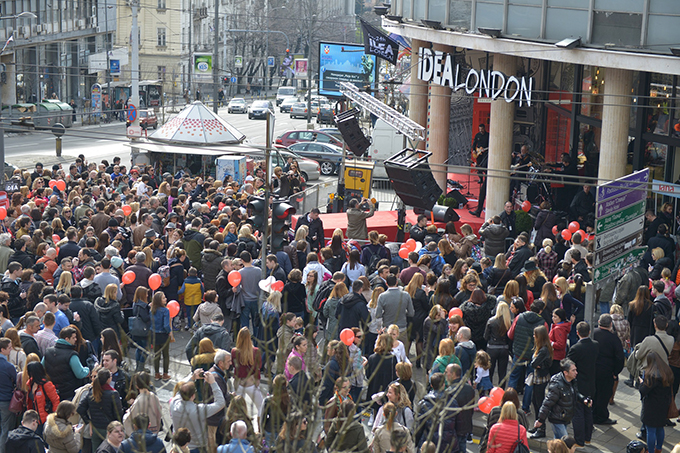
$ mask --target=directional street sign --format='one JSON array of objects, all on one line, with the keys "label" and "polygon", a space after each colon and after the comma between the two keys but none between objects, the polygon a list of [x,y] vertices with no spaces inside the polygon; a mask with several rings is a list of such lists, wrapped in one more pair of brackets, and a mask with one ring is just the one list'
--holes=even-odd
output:
[{"label": "directional street sign", "polygon": [[594,255],[594,265],[596,267],[613,259],[635,247],[643,245],[644,232],[641,230],[627,237],[620,241],[599,251],[596,251]]},{"label": "directional street sign", "polygon": [[267,66],[270,67],[274,67],[275,65],[275,57],[271,56],[268,56],[267,59]]},{"label": "directional street sign", "polygon": [[643,200],[646,198],[646,190],[639,189],[637,190],[631,190],[615,197],[610,198],[598,203],[596,211],[598,219],[604,217],[614,212],[618,211]]},{"label": "directional street sign", "polygon": [[620,178],[614,181],[600,185],[597,190],[597,199],[598,203],[610,198],[617,196],[630,189],[640,188],[649,182],[649,168],[644,169],[639,171],[625,177]]},{"label": "directional street sign", "polygon": [[644,215],[646,207],[646,203],[644,200],[622,210],[598,219],[596,221],[596,234],[599,234],[617,227],[636,218]]},{"label": "directional street sign", "polygon": [[634,235],[639,232],[643,231],[644,227],[644,217],[641,216],[620,226],[595,236],[595,251],[599,251],[603,249],[611,246],[619,242],[624,241],[629,237]]},{"label": "directional street sign", "polygon": [[647,247],[638,247],[630,250],[621,256],[609,262],[599,266],[594,269],[593,278],[593,283],[603,283],[608,279],[617,277],[633,264],[639,261],[640,257],[645,253]]}]

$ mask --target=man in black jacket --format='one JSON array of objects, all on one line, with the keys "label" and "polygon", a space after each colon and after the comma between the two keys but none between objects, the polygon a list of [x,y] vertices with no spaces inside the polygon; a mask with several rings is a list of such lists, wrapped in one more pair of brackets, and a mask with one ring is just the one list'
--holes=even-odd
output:
[{"label": "man in black jacket", "polygon": [[40,319],[34,316],[31,316],[26,319],[25,330],[21,331],[19,335],[23,350],[27,356],[31,353],[34,353],[43,358],[34,336],[40,329]]},{"label": "man in black jacket", "polygon": [[[592,399],[595,394],[595,373],[599,349],[599,343],[589,338],[590,332],[590,327],[587,322],[582,321],[577,324],[576,329],[579,341],[568,350],[567,357],[575,363],[578,371],[577,382],[579,390],[583,395]],[[578,402],[574,409],[574,415],[572,421],[576,443],[580,446],[585,446],[585,442],[590,443],[592,437],[593,427],[593,419],[592,408],[582,403]]]},{"label": "man in black jacket", "polygon": [[122,405],[124,409],[127,409],[129,402],[127,396],[130,389],[130,375],[123,369],[118,367],[121,359],[116,351],[112,350],[107,350],[102,356],[102,366],[110,371],[113,382],[112,383],[114,388],[118,393],[121,399]]},{"label": "man in black jacket", "polygon": [[417,223],[410,228],[409,233],[410,238],[414,239],[414,240],[422,243],[424,239],[426,234],[426,230],[428,219],[424,214],[420,214],[417,219]]},{"label": "man in black jacket", "polygon": [[[218,304],[220,307],[224,316],[227,329],[233,329],[233,318],[231,308],[234,295],[232,286],[228,280],[228,276],[231,271],[234,270],[231,259],[226,258],[221,261],[222,270],[218,274],[216,280],[216,289],[218,296]],[[237,315],[236,319],[237,320],[240,328],[240,321]]]},{"label": "man in black jacket", "polygon": [[9,432],[7,442],[4,447],[4,451],[19,453],[44,453],[46,449],[45,443],[36,431],[40,424],[40,415],[34,410],[28,410],[23,415],[21,426]]},{"label": "man in black jacket", "polygon": [[24,268],[31,268],[35,263],[34,257],[31,256],[26,250],[26,242],[22,239],[17,239],[14,243],[15,252],[9,257],[9,262],[16,262],[20,264]]},{"label": "man in black jacket", "polygon": [[624,359],[623,348],[617,334],[612,331],[612,317],[608,314],[601,314],[598,320],[598,326],[593,333],[593,339],[599,343],[599,351],[597,361],[595,388],[595,396],[593,400],[593,422],[596,424],[611,425],[616,423],[616,420],[612,420],[609,416],[608,405],[613,392],[613,387],[615,379],[624,367]]},{"label": "man in black jacket", "polygon": [[[448,451],[458,451],[457,421],[459,416],[458,405],[452,393],[448,393],[445,388],[445,377],[443,373],[434,373],[430,378],[431,391],[424,396],[418,403],[416,407],[416,418],[414,422],[414,438],[417,448],[420,448],[425,441],[432,441],[436,446],[441,440],[441,445],[454,447]],[[440,432],[442,437],[440,440]]]},{"label": "man in black jacket", "polygon": [[650,238],[647,242],[648,249],[643,256],[642,261],[644,265],[653,265],[654,261],[652,258],[651,253],[654,248],[662,248],[664,252],[664,256],[669,258],[674,261],[675,253],[675,242],[667,235],[668,231],[668,227],[665,223],[661,223],[657,229],[656,235]]},{"label": "man in black jacket", "polygon": [[227,329],[223,327],[224,321],[224,315],[217,313],[211,317],[211,323],[203,326],[198,329],[187,344],[185,348],[185,353],[188,360],[190,362],[194,355],[198,354],[199,343],[201,339],[206,338],[210,339],[216,349],[222,349],[227,351],[231,351],[233,344],[232,338]]},{"label": "man in black jacket", "polygon": [[[71,296],[70,309],[74,314],[78,313],[80,317],[80,321],[76,324],[81,331],[83,337],[93,343],[100,338],[102,328],[100,322],[99,315],[94,306],[93,303],[82,298],[83,289],[79,286],[73,286],[71,289]],[[99,287],[96,283],[93,285]]]},{"label": "man in black jacket", "polygon": [[504,211],[500,214],[501,222],[509,231],[509,237],[515,238],[517,237],[516,224],[516,214],[513,208],[513,204],[511,201],[507,201],[504,206]]},{"label": "man in black jacket", "polygon": [[324,239],[324,234],[323,223],[319,216],[321,211],[317,208],[313,208],[310,212],[303,215],[298,218],[296,226],[296,233],[301,225],[306,225],[308,229],[307,241],[313,251],[318,251],[323,247]]},{"label": "man in black jacket", "polygon": [[336,316],[339,320],[338,327],[339,332],[346,328],[356,327],[364,330],[368,324],[369,314],[366,300],[362,293],[363,287],[363,282],[357,279],[352,283],[352,292],[343,297],[337,307],[336,312]]},{"label": "man in black jacket", "polygon": [[289,382],[289,386],[294,406],[294,408],[302,413],[306,413],[311,408],[313,385],[304,371],[302,371],[302,362],[300,358],[296,356],[291,356],[287,361],[289,371],[293,376]]},{"label": "man in black jacket", "polygon": [[278,258],[272,254],[267,255],[265,264],[267,268],[267,276],[273,276],[276,280],[281,281],[285,284],[287,281],[287,277],[285,273],[282,268],[278,264]]},{"label": "man in black jacket", "polygon": [[497,254],[506,252],[505,240],[509,235],[509,231],[505,225],[503,225],[500,216],[495,216],[491,219],[491,223],[486,221],[479,230],[479,234],[484,240],[484,254],[493,260]]},{"label": "man in black jacket", "polygon": [[10,296],[7,305],[11,321],[15,326],[18,322],[20,317],[26,313],[26,293],[20,290],[19,281],[21,277],[23,269],[21,264],[15,261],[10,261],[7,270],[9,277],[3,277],[0,287],[0,290],[5,292]]},{"label": "man in black jacket", "polygon": [[[462,408],[470,404],[475,397],[475,391],[470,384],[462,380],[462,370],[460,365],[456,364],[449,364],[446,368],[446,375],[450,375],[453,379],[449,386],[449,390],[454,396],[457,406]],[[456,434],[458,438],[459,446],[465,445],[468,437],[472,432],[473,428],[473,421],[472,421],[474,410],[472,407],[461,411],[456,418]],[[464,451],[461,447],[460,451]]]},{"label": "man in black jacket", "polygon": [[548,385],[545,397],[534,425],[535,428],[539,428],[546,423],[546,419],[550,421],[556,439],[560,439],[567,435],[567,425],[572,421],[575,406],[578,400],[585,405],[591,405],[593,401],[579,393],[575,380],[578,374],[577,368],[572,360],[565,358],[560,362],[561,372],[552,376]]},{"label": "man in black jacket", "polygon": [[510,272],[513,277],[519,275],[527,260],[534,255],[533,253],[527,244],[527,238],[523,235],[519,235],[508,252],[506,252],[507,265]]}]

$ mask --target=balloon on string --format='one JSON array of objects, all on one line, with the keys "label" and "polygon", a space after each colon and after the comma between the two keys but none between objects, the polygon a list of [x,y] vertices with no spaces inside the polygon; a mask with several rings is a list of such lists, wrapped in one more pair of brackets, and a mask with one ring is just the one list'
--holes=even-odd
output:
[{"label": "balloon on string", "polygon": [[416,242],[416,247],[414,251],[417,253],[421,250],[423,246],[421,242],[419,241]]},{"label": "balloon on string", "polygon": [[210,208],[212,207],[212,205],[210,201],[206,201],[206,205]]},{"label": "balloon on string", "polygon": [[558,229],[557,225],[554,225],[552,228],[552,232],[555,236],[557,235],[559,230]]},{"label": "balloon on string", "polygon": [[494,406],[499,406],[501,402],[504,395],[504,391],[502,388],[498,387],[494,387],[491,391],[489,395],[490,399],[494,402]]},{"label": "balloon on string", "polygon": [[586,238],[587,234],[581,229],[575,232],[578,233],[580,236],[583,241]]},{"label": "balloon on string", "polygon": [[273,291],[277,291],[281,292],[283,290],[284,286],[284,285],[283,281],[279,281],[277,280],[276,282],[272,283],[271,288]]},{"label": "balloon on string", "polygon": [[355,336],[352,330],[348,328],[346,328],[341,331],[340,336],[341,341],[347,346],[349,346],[354,342]]},{"label": "balloon on string", "polygon": [[123,283],[126,284],[130,284],[134,282],[136,278],[136,275],[134,271],[130,270],[128,270],[123,274],[122,279]]},{"label": "balloon on string", "polygon": [[480,411],[486,414],[490,413],[494,406],[494,404],[490,397],[483,397],[481,399],[480,397],[478,408],[479,406]]},{"label": "balloon on string", "polygon": [[234,270],[232,270],[228,275],[228,282],[232,285],[230,286],[234,287],[238,286],[241,282],[241,275],[238,271]]},{"label": "balloon on string", "polygon": [[128,216],[132,213],[132,209],[131,206],[127,205],[123,205],[122,208],[123,211],[126,216]]},{"label": "balloon on string", "polygon": [[572,235],[572,234],[568,229],[564,229],[561,233],[562,238],[566,241],[568,241],[571,239]]},{"label": "balloon on string", "polygon": [[162,278],[159,274],[155,273],[150,276],[149,275],[148,284],[151,289],[155,291],[156,290],[160,287],[162,282]]},{"label": "balloon on string", "polygon": [[260,281],[258,284],[259,288],[263,291],[268,293],[272,292],[271,289],[271,285],[276,282],[276,278],[272,276],[270,276],[265,279]]},{"label": "balloon on string", "polygon": [[167,307],[170,313],[170,317],[172,318],[176,317],[179,313],[180,309],[180,306],[178,302],[174,300],[171,300],[167,305]]},{"label": "balloon on string", "polygon": [[405,260],[408,259],[408,256],[410,252],[406,247],[401,247],[398,253],[401,258]]},{"label": "balloon on string", "polygon": [[7,211],[5,207],[0,207],[0,220],[4,220],[5,219],[7,215]]},{"label": "balloon on string", "polygon": [[522,207],[521,205],[523,211],[528,213],[531,209],[532,206],[530,201],[526,200],[522,203]]},{"label": "balloon on string", "polygon": [[580,226],[578,222],[574,221],[573,221],[568,225],[568,229],[572,234],[576,232],[580,229]]},{"label": "balloon on string", "polygon": [[457,307],[453,307],[449,312],[449,319],[457,315],[462,317],[463,315],[462,311],[461,309]]},{"label": "balloon on string", "polygon": [[57,181],[56,185],[59,191],[65,191],[66,185],[65,181],[61,180]]},{"label": "balloon on string", "polygon": [[61,237],[57,234],[53,234],[52,237],[52,239],[55,244],[61,241]]},{"label": "balloon on string", "polygon": [[56,186],[57,182],[56,180],[50,180],[48,184],[48,185],[52,190]]},{"label": "balloon on string", "polygon": [[409,252],[414,251],[416,247],[416,243],[415,239],[411,238],[405,242],[404,247],[408,249]]}]

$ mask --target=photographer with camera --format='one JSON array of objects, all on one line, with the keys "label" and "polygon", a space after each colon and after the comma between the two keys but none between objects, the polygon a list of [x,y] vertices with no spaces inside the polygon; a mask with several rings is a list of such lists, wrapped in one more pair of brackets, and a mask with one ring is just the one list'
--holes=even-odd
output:
[{"label": "photographer with camera", "polygon": [[349,207],[346,212],[347,216],[347,230],[346,232],[348,239],[358,239],[367,240],[368,235],[366,219],[372,217],[375,211],[375,206],[372,201],[366,198],[362,197],[360,201],[355,198],[351,199],[349,203]]}]

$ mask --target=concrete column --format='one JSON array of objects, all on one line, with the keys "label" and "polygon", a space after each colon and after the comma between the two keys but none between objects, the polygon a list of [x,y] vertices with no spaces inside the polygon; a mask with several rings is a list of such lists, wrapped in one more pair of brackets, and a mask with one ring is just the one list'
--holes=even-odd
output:
[{"label": "concrete column", "polygon": [[[489,134],[489,148],[487,190],[485,217],[487,221],[492,217],[501,213],[509,196],[510,185],[509,174],[513,141],[513,129],[515,109],[515,102],[507,103],[502,95],[491,103]],[[494,54],[493,65],[493,71],[499,71],[508,77],[516,74],[516,57],[500,54]]]},{"label": "concrete column", "polygon": [[[428,92],[428,86],[427,82],[418,79],[418,55],[420,47],[430,46],[424,41],[414,39],[412,42],[412,53],[411,79],[409,102],[409,118],[426,128],[427,126]],[[417,145],[419,149],[425,149],[425,142],[421,142]]]},{"label": "concrete column", "polygon": [[[443,165],[448,158],[451,97],[451,88],[432,83],[430,87],[428,112],[427,121],[427,150],[432,153],[430,160],[430,164],[435,164],[433,167],[433,174],[437,182],[442,189],[446,190],[446,179],[447,174]],[[438,44],[433,44],[433,50],[453,54],[455,49],[449,46]]]},{"label": "concrete column", "polygon": [[628,70],[605,68],[604,101],[602,116],[602,128],[600,146],[600,155],[598,176],[601,182],[618,178],[626,174],[627,153],[630,117],[630,104],[631,100],[630,93],[633,81],[633,72]]}]

